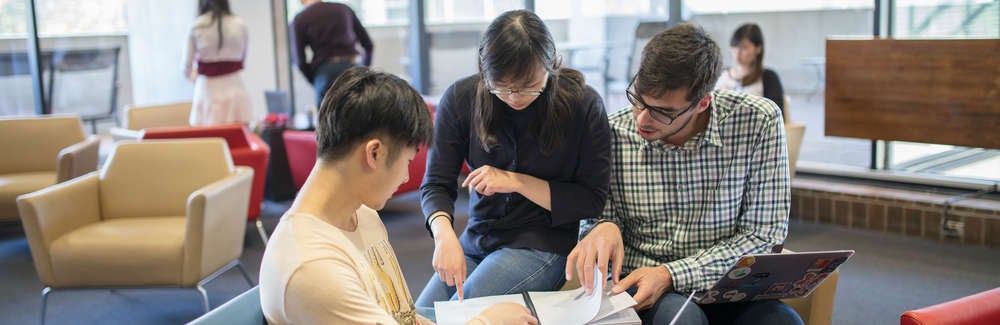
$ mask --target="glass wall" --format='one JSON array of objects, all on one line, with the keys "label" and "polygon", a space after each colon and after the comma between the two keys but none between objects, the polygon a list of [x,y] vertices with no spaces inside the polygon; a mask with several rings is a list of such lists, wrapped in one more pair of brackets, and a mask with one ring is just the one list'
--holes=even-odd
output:
[{"label": "glass wall", "polygon": [[14,115],[31,115],[35,114],[33,99],[32,81],[28,64],[28,57],[26,52],[27,22],[27,0],[0,0],[0,117]]},{"label": "glass wall", "polygon": [[36,12],[40,43],[45,102],[49,111],[54,114],[78,114],[91,123],[102,122],[109,126],[113,124],[117,108],[123,94],[127,99],[131,95],[128,91],[120,93],[119,81],[124,80],[128,85],[128,78],[119,79],[122,74],[127,75],[127,27],[125,11],[125,0],[103,0],[89,1],[67,0],[36,0]]},{"label": "glass wall", "polygon": [[787,108],[790,112],[792,120],[806,124],[806,132],[801,149],[799,165],[814,163],[865,168],[870,166],[871,140],[824,136],[825,42],[828,37],[839,36],[871,36],[873,28],[874,2],[857,0],[830,1],[826,0],[790,1],[766,1],[706,0],[684,2],[685,18],[702,25],[723,48],[723,55],[727,66],[734,63],[729,48],[729,40],[733,32],[739,25],[749,22],[756,22],[763,31],[765,42],[765,52],[764,65],[776,71],[780,78],[788,100]]},{"label": "glass wall", "polygon": [[[899,39],[966,38],[1000,38],[1000,1],[994,0],[963,1],[949,0],[896,0],[893,36]],[[892,170],[932,174],[975,179],[1000,180],[1000,150],[895,141],[887,144],[887,167]]]},{"label": "glass wall", "polygon": [[625,88],[641,53],[642,39],[636,40],[636,30],[641,22],[665,22],[667,18],[667,1],[643,0],[614,1],[610,0],[562,0],[560,1],[536,1],[536,12],[544,19],[556,38],[563,65],[579,70],[584,74],[587,84],[594,88],[605,100],[606,109],[611,113],[628,105],[624,94]]}]

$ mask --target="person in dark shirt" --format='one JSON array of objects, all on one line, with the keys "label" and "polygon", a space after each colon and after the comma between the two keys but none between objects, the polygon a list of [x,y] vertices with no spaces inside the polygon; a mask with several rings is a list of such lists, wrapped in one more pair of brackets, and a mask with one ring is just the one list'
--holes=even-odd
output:
[{"label": "person in dark shirt", "polygon": [[[436,271],[417,300],[417,307],[432,307],[434,301],[531,291],[555,290],[563,285],[566,256],[576,243],[580,219],[599,217],[607,197],[610,175],[610,130],[602,98],[586,85],[580,72],[560,66],[552,36],[540,18],[530,11],[517,10],[504,13],[494,20],[485,32],[479,48],[479,73],[456,82],[446,90],[439,104],[435,121],[435,141],[428,154],[428,167],[420,190],[422,209],[435,243],[432,265]],[[458,188],[457,179],[464,160],[472,170],[462,185],[470,186],[470,219],[461,237],[457,237],[452,223]]]},{"label": "person in dark shirt", "polygon": [[[359,62],[365,66],[371,66],[373,51],[373,43],[366,30],[350,7],[339,3],[325,3],[318,0],[300,0],[305,8],[292,20],[290,31],[290,41],[292,45],[292,59],[306,78],[314,86],[316,107],[320,105],[323,96],[333,81],[349,68],[359,64],[356,45],[360,44],[364,51]],[[305,52],[306,45],[310,47],[313,53],[311,61],[307,62]]]}]

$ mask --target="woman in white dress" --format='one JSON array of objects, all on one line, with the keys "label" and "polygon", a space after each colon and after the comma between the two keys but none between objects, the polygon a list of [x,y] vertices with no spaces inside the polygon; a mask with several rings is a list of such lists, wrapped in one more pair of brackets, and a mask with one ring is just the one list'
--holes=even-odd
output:
[{"label": "woman in white dress", "polygon": [[251,111],[248,96],[240,73],[246,54],[248,35],[247,28],[242,19],[232,14],[229,8],[228,0],[199,0],[199,15],[190,29],[184,61],[185,75],[195,80],[193,104],[189,121],[190,125],[210,125],[232,123],[248,124],[251,120]]},{"label": "woman in white dress", "polygon": [[780,109],[784,110],[784,96],[782,84],[775,71],[763,67],[764,47],[763,35],[759,26],[752,22],[739,26],[732,36],[730,43],[733,56],[736,64],[724,70],[716,85],[716,89],[726,89],[740,91],[767,98],[775,102]]}]

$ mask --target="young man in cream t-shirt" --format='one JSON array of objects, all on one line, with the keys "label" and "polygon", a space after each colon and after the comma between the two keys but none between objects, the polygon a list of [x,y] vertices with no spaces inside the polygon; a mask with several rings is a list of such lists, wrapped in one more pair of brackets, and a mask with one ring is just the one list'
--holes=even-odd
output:
[{"label": "young man in cream t-shirt", "polygon": [[[268,324],[431,324],[430,320],[417,314],[404,278],[377,212],[400,184],[407,181],[409,161],[415,156],[419,145],[431,143],[432,131],[430,116],[419,94],[400,78],[364,68],[351,68],[335,82],[321,104],[317,132],[318,160],[304,186],[272,235],[263,257],[260,276],[261,303]],[[537,324],[525,307],[515,304],[497,304],[471,320],[470,324]]]}]

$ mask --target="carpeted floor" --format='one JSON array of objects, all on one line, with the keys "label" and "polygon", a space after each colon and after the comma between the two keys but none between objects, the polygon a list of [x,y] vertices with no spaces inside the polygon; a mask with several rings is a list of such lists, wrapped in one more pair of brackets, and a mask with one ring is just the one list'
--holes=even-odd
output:
[{"label": "carpeted floor", "polygon": [[[855,249],[857,254],[842,267],[834,315],[834,324],[895,324],[903,311],[944,301],[1000,286],[1000,260],[997,250],[938,243],[919,239],[847,229],[835,226],[801,223],[791,223],[786,248],[798,251],[837,249]],[[192,320],[202,313],[199,295],[193,290],[169,289],[137,289],[133,290],[86,290],[56,291],[50,295],[47,316],[49,324],[177,324]],[[0,324],[37,324],[40,308],[40,285],[33,266],[29,249],[19,225],[0,227]],[[394,198],[381,213],[413,295],[417,296],[432,273],[430,262],[433,245],[423,225],[417,193],[411,193]],[[215,308],[248,288],[237,270],[232,270],[207,285],[211,305]],[[248,226],[242,261],[252,277],[256,278],[264,245],[252,228]],[[268,230],[273,229],[280,215],[287,207],[288,202],[266,202],[263,219]],[[458,227],[464,227],[466,202],[463,197],[459,203]]]}]

